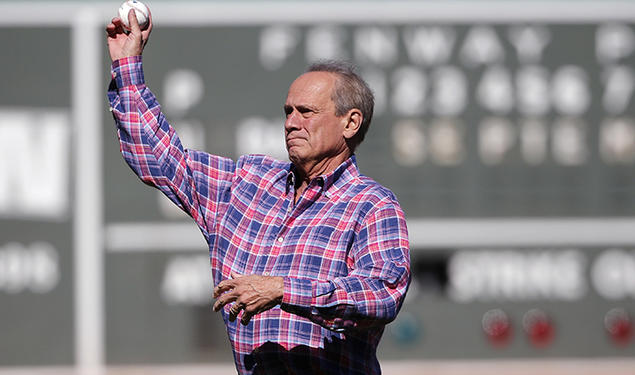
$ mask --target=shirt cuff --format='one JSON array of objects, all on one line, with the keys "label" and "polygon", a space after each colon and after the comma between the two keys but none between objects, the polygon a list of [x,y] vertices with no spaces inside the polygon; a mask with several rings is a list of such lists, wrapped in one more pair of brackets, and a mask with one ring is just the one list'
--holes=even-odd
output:
[{"label": "shirt cuff", "polygon": [[319,300],[321,296],[328,298],[329,294],[335,289],[334,285],[328,281],[324,281],[320,282],[316,280],[300,278],[284,277],[284,290],[282,302],[283,304],[307,307],[314,307],[321,304]]},{"label": "shirt cuff", "polygon": [[142,62],[142,55],[132,56],[116,60],[112,63],[111,70],[111,76],[116,83],[117,88],[121,88],[132,85],[138,85],[145,84]]}]

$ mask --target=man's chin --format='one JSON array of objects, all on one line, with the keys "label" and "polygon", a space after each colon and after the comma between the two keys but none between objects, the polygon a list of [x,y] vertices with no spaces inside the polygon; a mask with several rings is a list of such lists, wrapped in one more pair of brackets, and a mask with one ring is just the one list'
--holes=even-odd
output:
[{"label": "man's chin", "polygon": [[298,165],[302,165],[306,158],[300,151],[301,151],[299,147],[290,147],[287,149],[288,153],[288,157],[291,162],[295,165],[298,166]]},{"label": "man's chin", "polygon": [[288,159],[294,164],[298,164],[298,163],[300,160],[300,158],[294,153],[290,151],[288,151]]}]

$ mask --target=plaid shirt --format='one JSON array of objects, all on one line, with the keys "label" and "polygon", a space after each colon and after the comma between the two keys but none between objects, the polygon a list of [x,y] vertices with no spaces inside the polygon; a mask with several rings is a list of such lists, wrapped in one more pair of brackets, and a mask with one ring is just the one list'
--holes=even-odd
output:
[{"label": "plaid shirt", "polygon": [[298,201],[294,204],[294,166],[259,154],[242,156],[237,161],[183,148],[178,137],[161,112],[155,97],[145,85],[141,57],[129,57],[112,64],[112,81],[108,95],[117,125],[122,153],[128,164],[145,183],[155,186],[195,220],[208,242],[214,283],[229,278],[231,272],[284,277],[284,295],[281,305],[254,316],[247,326],[228,320],[229,305],[221,311],[233,349],[237,369],[240,374],[279,373],[379,374],[380,370],[376,355],[376,349],[385,325],[395,318],[400,308],[410,280],[409,246],[404,215],[392,192],[359,173],[354,155],[331,173],[313,179]]}]

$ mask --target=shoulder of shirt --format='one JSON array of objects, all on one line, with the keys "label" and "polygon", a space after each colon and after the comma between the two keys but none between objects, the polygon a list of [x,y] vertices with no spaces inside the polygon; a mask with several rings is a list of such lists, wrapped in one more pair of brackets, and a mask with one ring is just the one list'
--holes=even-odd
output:
[{"label": "shoulder of shirt", "polygon": [[[359,224],[365,223],[367,219],[378,213],[383,212],[382,216],[385,215],[394,216],[398,218],[405,218],[405,215],[395,195],[391,190],[380,184],[370,177],[362,175],[359,175],[354,178],[342,189],[337,193],[339,198],[355,205],[359,215]],[[361,225],[357,230],[362,229]]]},{"label": "shoulder of shirt", "polygon": [[356,200],[360,202],[368,202],[377,208],[386,204],[399,206],[399,205],[396,195],[391,190],[375,181],[375,180],[367,176],[359,174],[361,175],[356,176],[342,192],[345,199]]},{"label": "shoulder of shirt", "polygon": [[237,162],[237,170],[244,170],[252,173],[261,172],[258,174],[271,173],[271,172],[276,173],[283,171],[289,171],[290,166],[290,162],[285,162],[271,157],[267,155],[255,154],[241,155]]}]

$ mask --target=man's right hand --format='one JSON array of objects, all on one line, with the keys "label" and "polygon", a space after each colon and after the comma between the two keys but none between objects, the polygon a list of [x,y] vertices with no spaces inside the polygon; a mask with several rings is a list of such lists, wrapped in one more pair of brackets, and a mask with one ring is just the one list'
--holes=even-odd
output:
[{"label": "man's right hand", "polygon": [[128,17],[130,28],[130,33],[126,32],[120,18],[118,17],[113,18],[110,24],[106,26],[107,38],[107,42],[111,59],[113,61],[126,57],[140,55],[142,54],[144,48],[148,41],[152,28],[152,17],[149,9],[148,22],[148,26],[143,30],[140,29],[134,10],[130,10]]}]

